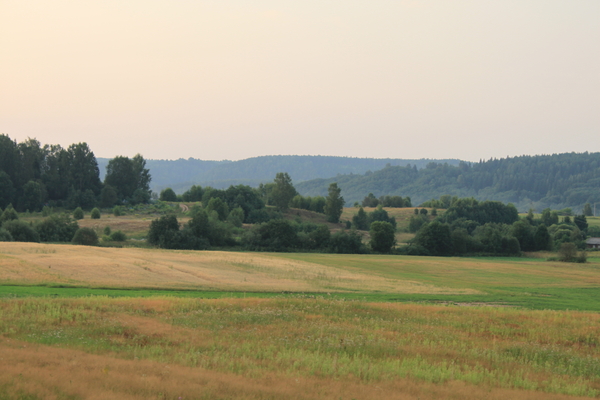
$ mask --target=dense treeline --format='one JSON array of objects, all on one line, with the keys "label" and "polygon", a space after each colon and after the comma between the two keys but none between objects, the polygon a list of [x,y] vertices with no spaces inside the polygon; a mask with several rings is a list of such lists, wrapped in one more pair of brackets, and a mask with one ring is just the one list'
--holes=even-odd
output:
[{"label": "dense treeline", "polygon": [[572,244],[574,248],[585,249],[585,235],[598,233],[589,229],[585,215],[579,215],[572,218],[566,215],[561,221],[557,212],[546,208],[538,219],[531,211],[525,218],[520,218],[515,207],[511,204],[506,205],[500,202],[490,201],[480,202],[472,198],[453,198],[445,212],[431,221],[420,214],[411,218],[411,227],[415,221],[420,221],[420,226],[411,245],[402,251],[409,254],[437,255],[441,256],[475,254],[502,255],[518,255],[523,251],[559,250],[566,244]]},{"label": "dense treeline", "polygon": [[94,154],[86,143],[71,144],[66,150],[59,145],[43,145],[34,138],[18,143],[2,133],[0,137],[0,208],[4,209],[11,203],[19,211],[39,211],[45,205],[63,207],[72,209],[79,207],[90,209],[96,206],[108,207],[118,204],[128,204],[147,203],[150,198],[149,185],[151,178],[142,155],[136,155],[133,159],[118,156],[108,162],[105,180],[101,183],[98,165]]},{"label": "dense treeline", "polygon": [[307,195],[323,195],[328,184],[335,181],[344,189],[346,199],[351,203],[360,201],[365,193],[374,192],[374,196],[395,195],[409,196],[414,204],[419,204],[429,199],[445,194],[461,197],[473,197],[479,200],[493,200],[512,203],[525,212],[530,208],[541,210],[548,207],[554,209],[572,207],[579,210],[586,203],[600,202],[600,153],[567,153],[541,156],[525,156],[502,159],[493,159],[472,164],[463,162],[456,166],[431,162],[424,168],[418,169],[414,166],[390,166],[378,171],[361,175],[343,175],[328,179],[320,179],[301,183],[297,185],[300,192]]}]

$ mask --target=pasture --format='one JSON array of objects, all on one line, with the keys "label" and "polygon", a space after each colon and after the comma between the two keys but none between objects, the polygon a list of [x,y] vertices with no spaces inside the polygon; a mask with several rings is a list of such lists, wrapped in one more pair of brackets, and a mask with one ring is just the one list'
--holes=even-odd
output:
[{"label": "pasture", "polygon": [[405,256],[173,251],[129,248],[103,248],[54,244],[0,243],[0,399],[373,399],[563,399],[600,397],[600,272],[600,259],[591,256],[588,264],[565,264],[531,256],[519,258],[446,258]]}]

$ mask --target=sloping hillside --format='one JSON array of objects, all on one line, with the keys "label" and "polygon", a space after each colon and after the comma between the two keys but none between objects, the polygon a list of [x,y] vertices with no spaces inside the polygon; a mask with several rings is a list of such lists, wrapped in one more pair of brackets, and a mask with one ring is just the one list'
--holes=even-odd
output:
[{"label": "sloping hillside", "polygon": [[358,174],[348,174],[325,179],[319,179],[300,183],[296,185],[297,190],[304,195],[326,195],[330,183],[337,182],[347,203],[352,204],[356,201],[360,201],[370,192],[376,196],[387,195],[411,196],[413,206],[445,194],[462,197],[474,197],[480,200],[495,200],[514,203],[522,212],[532,208],[539,211],[547,207],[556,208],[573,207],[575,212],[580,212],[584,204],[600,202],[600,153],[566,153],[562,154],[535,156],[525,156],[502,159],[493,159],[472,164],[462,163],[456,166],[447,164],[431,163],[421,170],[413,167],[390,166],[372,173]]}]

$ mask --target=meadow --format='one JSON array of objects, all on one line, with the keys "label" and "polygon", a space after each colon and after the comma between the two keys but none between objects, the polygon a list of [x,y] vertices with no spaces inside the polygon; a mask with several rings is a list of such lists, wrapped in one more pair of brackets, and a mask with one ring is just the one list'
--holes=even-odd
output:
[{"label": "meadow", "polygon": [[587,264],[569,264],[547,261],[547,254],[530,254],[515,258],[455,258],[303,253],[256,253],[209,251],[174,251],[140,248],[112,248],[11,242],[0,244],[0,399],[441,399],[567,399],[600,397],[600,253],[591,253]]}]

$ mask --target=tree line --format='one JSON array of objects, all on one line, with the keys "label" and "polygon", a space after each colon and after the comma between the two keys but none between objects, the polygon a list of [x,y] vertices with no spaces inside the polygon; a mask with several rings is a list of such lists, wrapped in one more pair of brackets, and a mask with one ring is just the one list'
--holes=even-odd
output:
[{"label": "tree line", "polygon": [[0,208],[5,209],[10,203],[19,211],[40,211],[44,205],[72,209],[79,207],[88,210],[97,206],[108,207],[118,204],[136,204],[149,202],[151,193],[149,187],[151,177],[144,158],[139,154],[132,158],[117,156],[108,162],[105,180],[101,183],[99,170],[95,155],[85,142],[70,145],[67,149],[59,145],[43,145],[35,139],[28,139],[20,143],[10,139],[8,135],[0,134]]},{"label": "tree line", "polygon": [[570,207],[580,210],[587,203],[593,204],[600,202],[600,193],[597,189],[600,184],[600,153],[589,153],[585,152],[532,156],[511,157],[502,159],[492,159],[475,163],[461,162],[457,165],[431,162],[423,168],[418,168],[414,165],[400,166],[388,166],[378,171],[361,174],[352,174],[340,175],[327,179],[320,179],[299,183],[298,190],[307,195],[319,195],[325,192],[328,184],[335,181],[344,188],[346,199],[352,204],[359,201],[365,193],[373,193],[375,198],[398,195],[409,196],[414,204],[419,204],[431,198],[437,198],[443,194],[461,197],[473,197],[479,200],[492,200],[515,204],[521,210],[550,208],[555,209]]},{"label": "tree line", "polygon": [[516,208],[511,204],[506,205],[495,201],[479,201],[473,198],[453,198],[446,211],[442,214],[432,219],[425,214],[412,215],[409,227],[416,227],[416,236],[410,245],[403,249],[404,254],[413,254],[443,256],[473,254],[502,255],[520,255],[522,251],[560,250],[565,244],[581,250],[585,249],[585,240],[587,236],[600,234],[600,229],[589,227],[585,215],[568,216],[560,217],[558,212],[546,208],[537,218],[531,209],[526,217],[520,218]]}]

